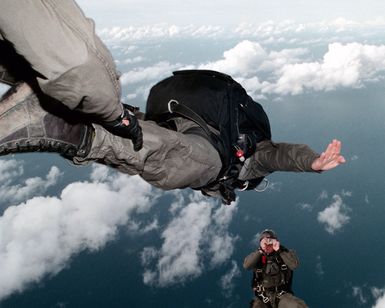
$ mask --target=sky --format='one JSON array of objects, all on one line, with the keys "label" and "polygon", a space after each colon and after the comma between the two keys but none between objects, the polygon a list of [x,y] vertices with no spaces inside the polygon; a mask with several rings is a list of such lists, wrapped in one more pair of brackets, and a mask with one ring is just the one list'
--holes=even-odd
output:
[{"label": "sky", "polygon": [[284,245],[297,251],[301,264],[294,277],[294,291],[312,307],[362,307],[385,308],[385,252],[383,222],[385,215],[384,163],[380,156],[384,153],[385,107],[383,96],[385,73],[384,5],[380,0],[357,3],[322,1],[240,1],[202,2],[184,1],[182,6],[174,1],[109,1],[78,1],[86,14],[95,19],[97,32],[110,49],[121,72],[122,101],[144,108],[147,94],[152,85],[171,74],[173,70],[188,68],[214,69],[232,75],[264,108],[269,116],[274,140],[308,144],[320,153],[332,138],[341,138],[347,163],[335,170],[321,174],[297,174],[279,173],[269,176],[270,185],[265,193],[241,192],[237,201],[228,207],[188,189],[163,192],[150,186],[138,177],[130,177],[99,165],[76,168],[58,155],[38,153],[7,156],[0,160],[0,307],[153,307],[246,307],[252,296],[250,285],[251,274],[242,268],[243,258],[257,247],[258,232],[266,228],[273,228]]},{"label": "sky", "polygon": [[323,20],[332,20],[341,17],[359,21],[370,20],[374,21],[378,19],[384,21],[385,4],[381,1],[377,0],[362,1],[330,0],[321,1],[317,0],[275,0],[271,1],[251,0],[241,0],[237,1],[223,0],[204,1],[200,0],[188,0],[184,1],[174,0],[157,1],[149,0],[140,1],[136,0],[125,1],[121,0],[112,0],[107,3],[97,0],[89,1],[81,0],[78,4],[96,20],[99,26],[114,26],[118,23],[123,26],[136,25],[145,25],[157,23],[166,23],[180,25],[190,24],[201,25],[213,24],[223,26],[235,25],[244,22],[262,22],[267,20],[280,21],[289,19],[299,22],[315,22]]}]

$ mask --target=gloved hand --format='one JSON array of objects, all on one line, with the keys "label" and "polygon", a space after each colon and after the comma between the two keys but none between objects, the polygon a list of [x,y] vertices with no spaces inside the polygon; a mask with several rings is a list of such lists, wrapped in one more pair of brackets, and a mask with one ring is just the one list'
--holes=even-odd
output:
[{"label": "gloved hand", "polygon": [[135,107],[128,105],[123,104],[124,108],[123,112],[116,120],[102,123],[103,127],[113,134],[126,138],[131,139],[134,147],[134,151],[138,151],[142,148],[143,142],[143,137],[142,130],[136,117],[132,111],[135,111]]}]

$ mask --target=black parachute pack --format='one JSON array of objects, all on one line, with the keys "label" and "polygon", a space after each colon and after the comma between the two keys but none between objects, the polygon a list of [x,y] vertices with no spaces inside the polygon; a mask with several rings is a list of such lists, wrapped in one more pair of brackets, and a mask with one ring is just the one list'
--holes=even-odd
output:
[{"label": "black parachute pack", "polygon": [[[228,75],[219,72],[207,70],[183,70],[174,72],[172,76],[161,81],[151,88],[146,107],[145,120],[152,120],[163,126],[173,129],[171,123],[173,118],[182,116],[196,122],[202,129],[201,134],[209,140],[220,154],[223,167],[216,181],[200,188],[204,194],[209,190],[216,190],[220,192],[224,203],[229,204],[235,200],[234,188],[245,188],[244,182],[238,180],[239,171],[245,159],[251,156],[255,151],[256,142],[271,139],[271,134],[269,120],[261,105],[253,100],[246,92],[244,88]],[[248,182],[247,189],[254,189],[264,178],[258,178]]]}]

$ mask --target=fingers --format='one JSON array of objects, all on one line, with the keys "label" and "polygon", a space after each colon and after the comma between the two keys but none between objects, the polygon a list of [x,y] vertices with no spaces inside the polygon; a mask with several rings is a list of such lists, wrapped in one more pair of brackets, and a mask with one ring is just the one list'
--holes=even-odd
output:
[{"label": "fingers", "polygon": [[333,140],[327,147],[327,148],[321,157],[320,157],[325,163],[328,162],[334,161],[339,162],[345,161],[344,158],[341,160],[341,154],[340,156],[341,150],[341,143],[339,140],[333,139]]},{"label": "fingers", "polygon": [[341,155],[339,157],[339,163],[342,164],[346,162],[345,158]]},{"label": "fingers", "polygon": [[329,157],[339,155],[341,150],[341,142],[335,139],[333,139],[333,140],[327,147],[326,152],[325,150],[326,157]]}]

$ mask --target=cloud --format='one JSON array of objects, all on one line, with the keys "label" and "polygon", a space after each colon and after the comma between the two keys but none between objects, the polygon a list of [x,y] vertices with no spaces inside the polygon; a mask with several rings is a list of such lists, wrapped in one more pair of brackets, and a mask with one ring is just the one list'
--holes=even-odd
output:
[{"label": "cloud", "polygon": [[298,43],[303,41],[303,45],[308,45],[312,43],[328,42],[337,35],[341,38],[350,38],[351,32],[358,36],[367,37],[374,33],[383,31],[385,24],[385,18],[373,19],[359,22],[341,18],[336,19],[307,23],[301,23],[290,20],[283,20],[279,22],[270,20],[258,23],[242,23],[232,27],[213,25],[179,25],[164,23],[160,23],[149,25],[122,27],[114,27],[98,29],[98,34],[107,44],[112,45],[122,43],[126,43],[183,38],[202,38],[221,39],[225,38],[254,39],[264,44],[289,43]]},{"label": "cloud", "polygon": [[[125,225],[133,213],[142,213],[149,210],[154,200],[154,192],[150,185],[138,177],[130,177],[120,174],[109,175],[103,170],[96,168],[93,174],[94,179],[105,179],[105,181],[91,182],[74,182],[63,189],[59,197],[35,197],[17,206],[11,206],[6,209],[0,219],[0,299],[4,298],[15,292],[20,292],[32,283],[37,282],[49,275],[54,275],[67,266],[73,256],[85,250],[94,251],[100,249],[117,235],[119,227]],[[55,178],[54,171],[46,178]]]},{"label": "cloud", "polygon": [[131,220],[127,222],[127,229],[129,232],[137,234],[142,235],[147,233],[158,229],[159,227],[158,221],[159,220],[155,219],[153,221],[147,224],[144,222],[137,221]]},{"label": "cloud", "polygon": [[376,302],[374,306],[371,308],[385,308],[385,289],[373,288],[372,289],[372,293],[375,298],[376,298]]},{"label": "cloud", "polygon": [[10,160],[0,160],[0,182],[3,185],[22,175],[24,171],[23,166],[23,161],[20,161],[12,159]]},{"label": "cloud", "polygon": [[230,297],[232,296],[232,292],[235,286],[233,280],[241,275],[241,273],[237,264],[233,259],[232,262],[232,267],[229,272],[222,276],[220,280],[220,285],[222,290],[225,297]]},{"label": "cloud", "polygon": [[332,203],[322,211],[318,213],[318,220],[321,224],[325,224],[325,228],[328,233],[333,234],[340,229],[349,222],[350,218],[347,214],[352,210],[348,206],[343,203],[343,198],[339,195],[335,194],[332,198]]},{"label": "cloud", "polygon": [[353,292],[353,297],[356,297],[361,305],[365,304],[367,303],[367,299],[364,295],[363,293],[363,289],[361,287],[353,286],[352,290]]},{"label": "cloud", "polygon": [[149,265],[152,261],[152,260],[158,256],[158,252],[156,248],[154,247],[146,247],[142,250],[141,255],[141,262],[143,266],[145,266]]},{"label": "cloud", "polygon": [[[207,266],[216,267],[226,262],[232,255],[234,248],[234,243],[237,238],[229,234],[227,230],[233,216],[237,209],[237,204],[228,207],[224,206],[214,209],[214,203],[195,193],[189,195],[187,203],[184,197],[179,196],[177,201],[171,206],[170,211],[173,217],[161,235],[163,241],[162,246],[155,254],[152,250],[152,256],[156,256],[152,269],[148,262],[144,262],[146,266],[143,278],[144,283],[162,287],[178,283],[182,283],[186,281],[200,276]],[[180,204],[184,204],[183,208]]]},{"label": "cloud", "polygon": [[351,197],[352,196],[352,192],[350,191],[344,190],[344,188],[341,192],[341,196],[344,197]]},{"label": "cloud", "polygon": [[324,200],[328,198],[328,192],[325,190],[323,190],[320,194],[318,198],[316,199],[319,200]]},{"label": "cloud", "polygon": [[328,50],[321,61],[309,62],[290,64],[285,64],[278,70],[279,78],[273,83],[261,90],[265,93],[288,94],[296,95],[301,94],[306,90],[327,91],[336,89],[340,87],[347,87],[358,88],[363,86],[365,82],[371,82],[380,80],[385,69],[385,45],[376,46],[357,43],[342,44],[340,43],[329,44]]},{"label": "cloud", "polygon": [[[385,45],[364,44],[356,42],[351,42],[351,34],[349,40],[340,40],[336,29],[343,24],[351,29],[358,27],[356,23],[340,20],[317,25],[304,25],[288,22],[280,24],[270,23],[258,25],[258,34],[248,33],[239,29],[233,35],[239,42],[224,52],[221,58],[201,63],[173,63],[173,58],[167,58],[170,54],[160,55],[161,60],[153,65],[137,67],[123,74],[121,80],[123,86],[135,86],[125,98],[130,100],[146,96],[153,83],[170,75],[173,70],[190,68],[218,70],[231,75],[244,86],[250,95],[257,99],[267,99],[268,95],[282,96],[287,95],[298,95],[311,91],[331,91],[341,88],[360,88],[369,83],[378,82],[384,79],[385,69]],[[127,49],[126,45],[143,37],[148,36],[159,41],[164,39],[177,37],[181,39],[194,35],[198,32],[203,33],[201,37],[207,37],[211,31],[218,31],[209,27],[204,30],[193,26],[183,27],[164,25],[135,28],[122,28],[104,29],[101,33],[105,41],[112,45],[117,44],[121,50]],[[313,37],[319,32],[328,37],[329,41],[313,42],[316,46],[328,44],[327,51],[319,57],[315,56],[310,44],[304,42],[300,35],[311,29],[309,37]],[[282,40],[294,40],[287,37],[282,37],[291,34],[296,41],[293,45],[309,47],[285,48],[277,51],[277,46],[263,40],[274,36],[273,42],[282,44]],[[143,56],[132,54],[126,62],[131,65],[143,61]],[[333,41],[330,38],[329,31],[334,31]],[[123,59],[118,63],[124,63]]]},{"label": "cloud", "polygon": [[163,24],[150,25],[138,26],[105,28],[98,31],[98,35],[109,45],[125,42],[141,42],[151,40],[167,39],[191,37],[192,38],[207,38],[222,37],[226,34],[226,30],[222,27],[209,25],[193,26],[195,25],[180,26],[172,25],[163,23]]},{"label": "cloud", "polygon": [[171,64],[167,61],[163,61],[149,67],[143,67],[133,70],[126,72],[121,76],[120,80],[123,86],[124,85],[132,84],[151,80],[158,80],[169,75],[171,75],[172,71],[180,67],[180,64]]},{"label": "cloud", "polygon": [[244,40],[236,45],[234,48],[228,50],[223,53],[223,59],[219,60],[215,62],[211,62],[200,66],[199,69],[208,69],[220,71],[224,72],[231,75],[239,75],[246,76],[257,71],[262,62],[267,56],[266,52],[259,43],[253,42],[248,40]]},{"label": "cloud", "polygon": [[[301,94],[308,90],[317,91],[330,91],[342,87],[358,88],[369,82],[375,82],[383,79],[385,70],[385,45],[369,45],[357,43],[350,43],[346,44],[338,43],[329,44],[328,49],[321,60],[307,62],[309,51],[304,48],[286,49],[279,51],[268,51],[256,42],[245,40],[223,53],[223,59],[200,65],[198,68],[218,70],[231,75],[244,86],[249,93],[260,94],[297,95]],[[261,77],[255,76],[263,72],[268,73],[266,80],[261,80]]]},{"label": "cloud", "polygon": [[43,193],[50,187],[56,185],[59,178],[63,175],[60,171],[56,166],[52,166],[49,172],[44,179],[40,177],[35,177],[26,179],[23,184],[18,184],[12,185],[11,182],[16,179],[23,175],[23,161],[10,160],[8,161],[0,161],[0,171],[4,171],[3,172],[0,178],[0,199],[4,202],[19,202],[27,199],[34,195],[38,195]]},{"label": "cloud", "polygon": [[311,212],[313,208],[313,205],[312,205],[308,203],[300,203],[297,205],[300,209],[305,210]]}]

